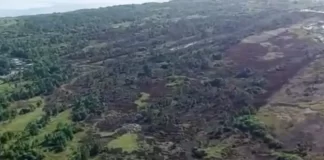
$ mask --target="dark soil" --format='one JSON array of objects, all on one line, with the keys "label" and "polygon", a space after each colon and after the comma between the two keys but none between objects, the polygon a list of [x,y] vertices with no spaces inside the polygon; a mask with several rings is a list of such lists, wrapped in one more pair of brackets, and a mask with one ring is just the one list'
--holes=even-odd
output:
[{"label": "dark soil", "polygon": [[[306,66],[315,59],[316,55],[321,53],[322,50],[316,50],[312,48],[318,47],[318,43],[307,40],[297,39],[295,34],[286,32],[278,36],[272,38],[267,41],[274,45],[278,46],[280,48],[280,52],[284,52],[284,57],[270,60],[263,60],[259,58],[267,54],[268,50],[264,47],[259,44],[249,44],[241,43],[235,46],[227,51],[226,57],[234,62],[234,68],[239,71],[243,68],[249,68],[258,73],[263,74],[267,81],[266,87],[267,92],[260,96],[260,99],[266,99],[281,88],[291,78],[302,68]],[[293,36],[293,39],[286,40],[279,38],[283,36]],[[293,44],[293,47],[284,47],[288,44]],[[312,53],[309,52],[312,51]]]}]

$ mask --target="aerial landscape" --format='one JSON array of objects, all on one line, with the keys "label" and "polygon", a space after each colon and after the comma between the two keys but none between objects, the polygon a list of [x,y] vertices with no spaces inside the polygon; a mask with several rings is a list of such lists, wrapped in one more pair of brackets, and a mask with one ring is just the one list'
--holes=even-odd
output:
[{"label": "aerial landscape", "polygon": [[199,160],[324,160],[324,1],[316,0],[172,0],[170,1],[123,5],[73,11],[69,12],[0,18],[0,160]]}]

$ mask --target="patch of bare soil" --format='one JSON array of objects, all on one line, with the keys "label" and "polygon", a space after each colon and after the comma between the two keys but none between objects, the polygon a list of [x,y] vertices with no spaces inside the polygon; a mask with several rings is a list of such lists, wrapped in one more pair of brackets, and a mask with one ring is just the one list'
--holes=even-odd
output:
[{"label": "patch of bare soil", "polygon": [[298,146],[304,146],[309,153],[306,159],[324,159],[322,154],[324,151],[324,135],[323,137],[324,128],[324,58],[321,58],[324,48],[322,38],[324,31],[323,32],[322,16],[309,19],[289,27],[266,32],[246,38],[239,44],[229,49],[227,53],[227,59],[232,60],[237,71],[247,68],[251,69],[256,72],[262,73],[267,80],[266,93],[259,97],[261,101],[268,100],[268,103],[259,110],[257,117],[266,124],[276,138],[284,143],[284,149],[293,150]]},{"label": "patch of bare soil", "polygon": [[[305,25],[312,22],[307,21],[297,25],[294,25],[290,28],[284,28],[266,32],[259,35],[252,36],[247,38],[237,45],[229,49],[226,54],[227,58],[235,63],[235,67],[238,71],[247,68],[251,69],[264,75],[268,82],[266,87],[267,91],[260,99],[266,99],[279,89],[302,68],[307,65],[315,59],[316,55],[320,54],[324,49],[324,45],[314,40],[316,37],[306,36],[302,37],[293,31],[291,30],[298,28],[303,31]],[[312,30],[312,32],[318,32],[318,30]],[[256,37],[264,37],[262,38],[254,38]]]},{"label": "patch of bare soil", "polygon": [[274,135],[285,144],[285,149],[294,149],[296,146],[301,144],[306,145],[309,150],[309,158],[314,159],[319,157],[323,159],[322,154],[324,151],[324,137],[322,133],[324,132],[324,65],[324,58],[318,56],[317,59],[308,66],[303,69],[275,94],[269,99],[269,103],[265,106],[261,108],[258,114],[259,119],[263,121],[273,132]]},{"label": "patch of bare soil", "polygon": [[168,90],[166,86],[166,82],[161,80],[150,80],[152,81],[148,81],[144,83],[140,84],[140,88],[141,92],[144,92],[150,94],[151,97],[160,97],[164,96],[167,92]]}]

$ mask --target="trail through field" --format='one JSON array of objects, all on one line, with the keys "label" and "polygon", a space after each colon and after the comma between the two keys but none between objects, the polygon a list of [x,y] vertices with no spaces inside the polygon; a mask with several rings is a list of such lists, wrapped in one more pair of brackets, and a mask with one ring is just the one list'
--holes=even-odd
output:
[{"label": "trail through field", "polygon": [[103,66],[87,64],[79,64],[81,65],[76,64],[75,68],[93,68],[89,70],[84,72],[77,76],[71,79],[70,82],[65,84],[61,85],[60,90],[64,91],[70,94],[74,92],[70,89],[68,87],[73,85],[79,78],[86,76],[94,72],[104,68]]}]

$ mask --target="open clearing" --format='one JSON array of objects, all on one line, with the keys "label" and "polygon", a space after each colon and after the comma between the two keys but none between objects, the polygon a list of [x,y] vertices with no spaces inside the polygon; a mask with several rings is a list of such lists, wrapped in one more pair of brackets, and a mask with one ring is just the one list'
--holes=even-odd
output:
[{"label": "open clearing", "polygon": [[324,79],[323,75],[324,67],[324,58],[319,58],[302,70],[294,77],[278,92],[271,97],[268,104],[266,106],[262,107],[258,114],[259,119],[265,123],[280,140],[284,142],[284,144],[289,144],[286,148],[293,148],[299,143],[307,143],[312,149],[312,156],[318,157],[322,155],[324,139],[322,134],[324,131],[324,88]]},{"label": "open clearing", "polygon": [[1,80],[0,81],[0,94],[3,93],[7,93],[16,89],[18,89],[22,86],[28,83],[32,83],[30,81],[26,81],[10,82],[5,82]]},{"label": "open clearing", "polygon": [[[9,132],[7,131],[16,132],[22,132],[30,122],[34,121],[38,119],[45,114],[43,111],[44,103],[44,99],[40,97],[35,97],[30,99],[13,103],[10,107],[19,109],[21,106],[25,106],[29,104],[35,105],[41,101],[41,105],[33,111],[29,113],[23,115],[19,115],[15,118],[6,122],[0,123],[0,133]],[[36,140],[40,142],[44,140],[44,136],[51,133],[56,130],[59,123],[66,124],[72,124],[70,117],[71,110],[65,110],[64,112],[60,113],[56,116],[51,118],[51,121],[44,128],[40,130],[40,133],[36,136],[29,139],[31,142]],[[73,140],[68,143],[65,151],[60,153],[46,152],[44,153],[45,157],[45,160],[58,160],[56,159],[64,160],[68,160],[69,155],[78,149],[80,140],[85,136],[85,131],[75,134]]]},{"label": "open clearing", "polygon": [[135,150],[139,149],[138,142],[137,143],[138,137],[136,134],[127,133],[123,135],[119,137],[118,137],[110,142],[108,144],[108,148],[120,148],[124,151],[130,153]]},{"label": "open clearing", "polygon": [[266,104],[258,111],[257,116],[259,120],[266,124],[274,136],[284,144],[284,148],[288,150],[293,150],[299,145],[307,146],[311,153],[305,158],[310,159],[324,159],[322,154],[324,150],[324,138],[323,134],[324,130],[324,61],[322,54],[324,50],[323,37],[324,33],[323,26],[323,15],[315,14],[314,17],[293,25],[287,28],[282,28],[270,31],[266,31],[258,35],[253,35],[242,40],[240,44],[229,49],[226,57],[235,63],[235,67],[238,71],[243,68],[247,68],[251,69],[255,72],[262,73],[267,80],[266,90],[269,91],[258,97],[263,101],[259,104]]},{"label": "open clearing", "polygon": [[81,143],[80,142],[86,135],[86,133],[85,132],[82,132],[75,134],[73,140],[70,142],[68,142],[67,146],[65,150],[65,151],[59,153],[47,152],[45,154],[45,160],[69,160],[69,156],[73,154],[74,151],[78,151],[77,150],[80,146]]},{"label": "open clearing", "polygon": [[139,110],[140,109],[141,109],[145,108],[148,104],[147,101],[149,100],[150,94],[142,92],[140,98],[134,102],[137,106]]},{"label": "open clearing", "polygon": [[265,32],[259,35],[252,36],[245,39],[238,45],[230,49],[227,57],[235,63],[237,69],[245,67],[264,74],[268,82],[267,87],[268,92],[261,96],[261,99],[268,99],[268,102],[258,111],[257,115],[258,119],[265,123],[275,137],[283,143],[286,150],[294,150],[298,145],[307,146],[310,152],[305,159],[323,159],[324,139],[323,135],[324,129],[324,59],[322,53],[324,49],[323,38],[323,16],[316,15],[316,18],[311,18],[287,28]]},{"label": "open clearing", "polygon": [[51,120],[40,132],[37,136],[32,139],[37,140],[43,140],[45,135],[49,134],[54,131],[55,131],[57,127],[60,123],[65,124],[65,123],[69,124],[73,123],[72,122],[70,118],[70,114],[71,110],[67,110],[63,112],[58,114],[58,115],[52,118],[51,119]]},{"label": "open clearing", "polygon": [[11,83],[6,83],[0,80],[0,93],[4,93],[9,91],[13,89],[13,85],[9,84]]},{"label": "open clearing", "polygon": [[[259,35],[255,35],[248,37],[241,41],[241,43],[229,49],[227,53],[227,58],[235,63],[235,67],[238,71],[243,68],[249,68],[256,72],[263,74],[268,81],[266,88],[269,91],[262,96],[262,97],[266,98],[270,96],[281,87],[302,68],[314,60],[321,52],[324,48],[323,42],[318,41],[318,37],[323,36],[323,29],[320,29],[322,24],[318,22],[324,17],[318,17],[316,18],[311,18],[287,28],[283,28],[264,32]],[[307,33],[304,35],[298,35],[301,31]],[[313,28],[306,28],[311,25]]]},{"label": "open clearing", "polygon": [[39,118],[44,114],[42,108],[40,108],[42,107],[38,108],[34,111],[30,113],[28,113],[24,115],[17,116],[17,117],[7,122],[0,124],[0,132],[12,131],[15,132],[23,131],[29,122],[33,121]]}]

